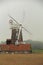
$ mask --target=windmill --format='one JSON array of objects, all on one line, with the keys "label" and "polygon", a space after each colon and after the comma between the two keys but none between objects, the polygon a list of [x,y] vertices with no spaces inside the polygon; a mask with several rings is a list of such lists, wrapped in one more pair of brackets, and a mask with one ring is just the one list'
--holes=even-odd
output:
[{"label": "windmill", "polygon": [[[22,42],[23,42],[22,29],[23,29],[27,32],[31,34],[32,33],[28,31],[23,25],[18,23],[19,22],[15,20],[17,19],[15,19],[11,16],[10,15],[8,16],[12,19],[9,20],[9,22],[11,26],[12,32],[11,39],[11,43],[14,44],[18,44]],[[16,23],[13,22],[14,20],[15,22]]]}]

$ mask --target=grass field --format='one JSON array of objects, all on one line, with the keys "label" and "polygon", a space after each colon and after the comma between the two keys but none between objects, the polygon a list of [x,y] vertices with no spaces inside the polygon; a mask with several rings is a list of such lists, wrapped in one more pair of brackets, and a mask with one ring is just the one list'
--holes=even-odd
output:
[{"label": "grass field", "polygon": [[33,52],[31,53],[43,53],[43,49],[35,49],[31,51]]},{"label": "grass field", "polygon": [[0,54],[0,65],[43,65],[43,54]]}]

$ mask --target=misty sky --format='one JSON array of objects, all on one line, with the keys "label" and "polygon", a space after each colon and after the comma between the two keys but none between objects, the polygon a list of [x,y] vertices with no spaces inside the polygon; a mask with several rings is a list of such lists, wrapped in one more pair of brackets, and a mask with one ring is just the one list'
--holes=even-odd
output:
[{"label": "misty sky", "polygon": [[41,0],[1,0],[3,1],[0,0],[0,41],[4,41],[9,38],[11,38],[11,33],[9,21],[10,19],[8,15],[8,14],[12,16],[14,18],[20,23],[22,23],[23,26],[33,34],[31,35],[24,30],[23,31],[23,39],[25,40],[30,39],[39,41],[43,41],[43,1]]}]

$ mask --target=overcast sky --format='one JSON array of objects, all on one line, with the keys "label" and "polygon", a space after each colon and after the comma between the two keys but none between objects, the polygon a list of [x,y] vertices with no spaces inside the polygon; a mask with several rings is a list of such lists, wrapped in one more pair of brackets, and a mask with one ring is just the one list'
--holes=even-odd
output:
[{"label": "overcast sky", "polygon": [[37,41],[35,40],[39,41],[43,41],[43,0],[0,0],[0,41],[4,41],[9,38],[11,38],[11,33],[9,21],[10,19],[8,16],[8,14],[12,16],[14,18],[20,23],[22,23],[23,26],[33,34],[31,35],[25,31],[23,29],[23,38],[24,40],[31,39]]}]

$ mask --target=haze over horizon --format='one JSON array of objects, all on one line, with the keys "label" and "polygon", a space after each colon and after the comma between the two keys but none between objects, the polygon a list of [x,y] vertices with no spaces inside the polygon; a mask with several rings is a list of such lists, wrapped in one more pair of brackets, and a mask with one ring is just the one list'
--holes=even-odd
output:
[{"label": "haze over horizon", "polygon": [[[10,17],[9,19],[8,14],[12,16],[14,18],[20,23],[22,23],[23,26],[33,34],[31,35],[23,30],[23,39],[26,40],[31,39],[37,41],[43,41],[43,3],[42,5],[43,1],[41,0],[40,1],[39,3],[39,0],[24,0],[26,1],[22,0],[15,0],[17,1],[13,0],[7,0],[9,1],[5,0],[1,0],[3,1],[0,1],[0,41],[5,41],[7,39],[11,38],[11,33],[9,21]],[[41,3],[41,1],[42,1],[42,2]]]}]

